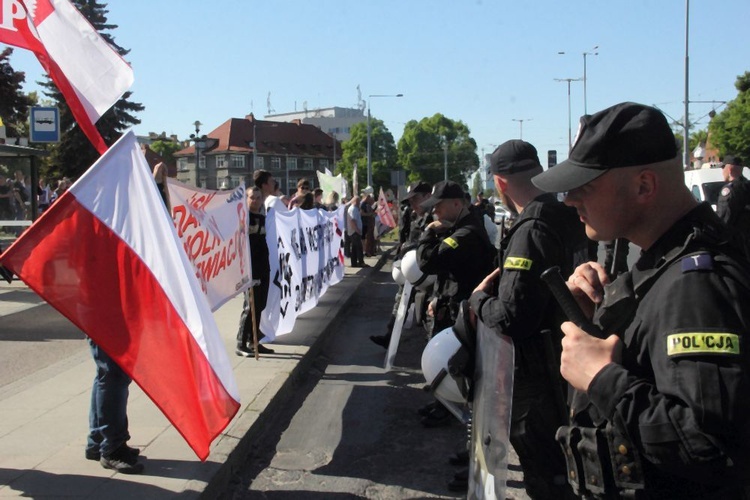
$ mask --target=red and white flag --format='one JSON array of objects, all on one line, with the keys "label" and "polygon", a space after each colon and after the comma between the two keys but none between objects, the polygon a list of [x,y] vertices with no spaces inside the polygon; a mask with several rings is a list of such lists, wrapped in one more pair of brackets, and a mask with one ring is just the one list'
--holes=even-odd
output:
[{"label": "red and white flag", "polygon": [[396,222],[383,190],[381,186],[379,193],[377,210],[377,214],[379,217],[382,224],[388,227],[393,228],[396,226]]},{"label": "red and white flag", "polygon": [[144,390],[186,440],[201,460],[207,459],[211,441],[223,431],[239,408],[239,395],[225,348],[205,297],[154,182],[149,168],[133,134],[130,130],[119,140],[0,257],[0,262],[14,272],[33,290],[88,335]]},{"label": "red and white flag", "polygon": [[0,42],[33,51],[42,65],[62,94],[78,124],[101,155],[108,148],[94,125],[103,114],[112,107],[131,86],[134,79],[132,68],[120,56],[98,33],[69,0],[0,0]]}]

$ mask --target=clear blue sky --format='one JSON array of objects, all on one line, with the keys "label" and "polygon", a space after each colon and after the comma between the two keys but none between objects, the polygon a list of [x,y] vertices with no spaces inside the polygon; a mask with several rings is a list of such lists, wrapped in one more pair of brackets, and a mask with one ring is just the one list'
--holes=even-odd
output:
[{"label": "clear blue sky", "polygon": [[[659,106],[670,117],[680,121],[683,114],[685,43],[685,0],[463,0],[317,0],[283,0],[262,2],[254,0],[186,0],[120,1],[108,1],[109,22],[120,26],[113,33],[118,44],[131,50],[127,58],[135,70],[134,100],[146,106],[134,131],[139,134],[164,131],[185,139],[193,130],[192,122],[200,120],[206,133],[229,118],[267,114],[267,95],[277,113],[301,110],[306,100],[308,109],[334,106],[355,107],[359,84],[363,95],[404,93],[403,99],[372,99],[371,115],[383,120],[398,141],[406,122],[439,113],[468,124],[480,153],[490,153],[496,145],[520,135],[519,119],[523,119],[523,138],[535,144],[544,164],[547,150],[557,149],[559,161],[567,156],[568,132],[567,84],[553,79],[583,77],[583,53],[598,45],[598,56],[587,56],[587,100],[589,114],[625,99]],[[750,46],[745,25],[750,18],[750,0],[692,1],[690,7],[690,101],[730,100],[736,98],[735,78],[750,69]],[[16,48],[10,62],[16,70],[27,71],[26,90],[34,90],[42,69],[31,54]],[[582,82],[571,83],[573,135],[584,106]],[[711,104],[692,104],[690,113],[699,128],[706,128]]]}]

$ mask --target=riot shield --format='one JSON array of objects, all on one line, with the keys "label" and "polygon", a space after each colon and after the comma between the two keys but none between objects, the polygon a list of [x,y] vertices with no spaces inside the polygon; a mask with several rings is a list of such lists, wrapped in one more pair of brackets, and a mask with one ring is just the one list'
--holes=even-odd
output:
[{"label": "riot shield", "polygon": [[410,282],[406,281],[403,287],[401,298],[397,311],[397,315],[393,327],[390,341],[386,355],[384,366],[386,372],[390,371],[393,365],[398,347],[399,342],[410,300],[412,293],[413,286]]},{"label": "riot shield", "polygon": [[504,499],[507,480],[507,457],[510,446],[509,440],[512,404],[514,355],[513,343],[510,338],[496,333],[478,320],[475,377],[471,439],[468,499]]}]

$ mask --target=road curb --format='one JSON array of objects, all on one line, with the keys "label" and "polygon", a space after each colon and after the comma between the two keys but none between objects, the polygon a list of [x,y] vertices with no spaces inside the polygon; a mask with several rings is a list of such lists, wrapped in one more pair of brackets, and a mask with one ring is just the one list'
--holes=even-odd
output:
[{"label": "road curb", "polygon": [[199,498],[212,500],[219,497],[226,489],[239,472],[258,437],[280,413],[294,393],[304,380],[304,375],[311,368],[339,321],[342,313],[347,310],[357,292],[369,276],[383,267],[396,247],[392,247],[382,252],[377,262],[367,273],[351,284],[352,290],[347,293],[343,293],[341,299],[332,307],[320,334],[300,360],[290,372],[277,375],[261,392],[258,396],[237,418],[236,422],[222,436],[212,452],[212,457],[226,456],[216,472],[208,481]]}]

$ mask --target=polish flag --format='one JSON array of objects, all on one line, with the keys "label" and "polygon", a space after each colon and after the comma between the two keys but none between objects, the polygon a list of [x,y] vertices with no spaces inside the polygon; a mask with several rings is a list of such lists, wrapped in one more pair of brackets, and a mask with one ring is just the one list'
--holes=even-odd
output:
[{"label": "polish flag", "polygon": [[111,108],[132,85],[134,78],[132,69],[93,27],[69,0],[0,0],[0,42],[33,51],[45,70],[63,95],[73,115],[81,128],[101,155],[108,147],[94,125],[105,112]]},{"label": "polish flag", "polygon": [[222,432],[239,408],[239,395],[226,351],[204,294],[158,192],[149,168],[133,133],[129,130],[0,257],[0,263],[12,270],[33,290],[88,335],[141,387],[182,435],[201,460],[207,459],[211,441]]}]

